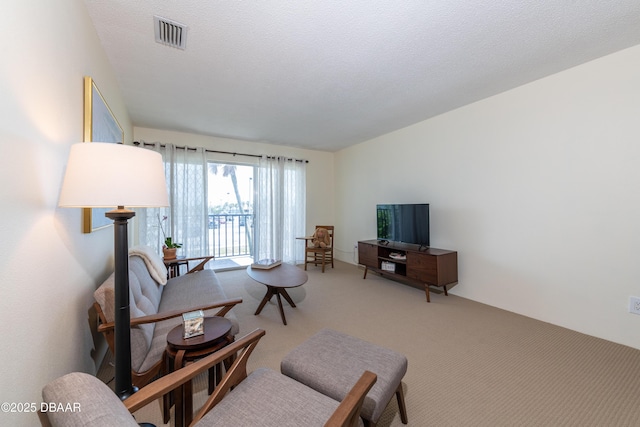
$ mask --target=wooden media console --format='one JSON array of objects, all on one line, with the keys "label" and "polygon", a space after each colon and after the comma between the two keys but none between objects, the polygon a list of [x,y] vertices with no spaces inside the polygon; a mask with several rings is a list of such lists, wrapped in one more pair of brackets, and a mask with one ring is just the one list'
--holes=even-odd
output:
[{"label": "wooden media console", "polygon": [[359,264],[364,265],[365,269],[363,279],[366,279],[367,271],[371,270],[384,277],[411,285],[415,287],[425,288],[427,302],[430,302],[429,286],[443,287],[445,296],[447,294],[447,285],[457,283],[458,279],[457,258],[457,252],[453,251],[433,248],[422,248],[417,245],[394,242],[383,243],[377,240],[358,241]]}]

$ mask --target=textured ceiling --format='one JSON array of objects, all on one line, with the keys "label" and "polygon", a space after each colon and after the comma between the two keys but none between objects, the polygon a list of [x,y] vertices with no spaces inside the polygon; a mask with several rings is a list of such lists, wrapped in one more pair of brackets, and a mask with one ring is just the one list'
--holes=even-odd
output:
[{"label": "textured ceiling", "polygon": [[[184,1],[134,0],[85,0],[90,15],[113,67],[134,125],[329,151],[335,151],[602,56],[640,43],[640,0],[308,0],[194,0]],[[186,51],[169,47],[154,42],[154,14],[187,25]]]}]

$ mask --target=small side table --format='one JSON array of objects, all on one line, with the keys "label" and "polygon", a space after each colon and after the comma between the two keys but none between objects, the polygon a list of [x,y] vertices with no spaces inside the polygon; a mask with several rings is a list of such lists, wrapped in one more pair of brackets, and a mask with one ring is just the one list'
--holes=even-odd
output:
[{"label": "small side table", "polygon": [[[189,362],[202,358],[223,348],[234,341],[234,337],[229,334],[232,325],[228,318],[215,316],[204,318],[204,335],[183,339],[183,325],[177,326],[168,333],[166,350],[168,366],[168,372],[179,369]],[[175,391],[175,427],[181,427],[190,424],[193,416],[192,393],[192,385],[190,380]],[[209,380],[208,393],[212,393],[216,382],[220,380],[221,372],[221,365],[209,369]],[[169,421],[168,413],[170,406],[165,402],[164,423]]]},{"label": "small side table", "polygon": [[[190,273],[203,270],[205,265],[209,260],[214,259],[214,256],[192,257],[188,258],[184,256],[179,256],[172,259],[163,259],[164,264],[167,268],[169,278],[180,276],[180,268],[182,265],[186,265],[188,270],[187,274]],[[189,261],[201,261],[194,268],[189,269]]]}]

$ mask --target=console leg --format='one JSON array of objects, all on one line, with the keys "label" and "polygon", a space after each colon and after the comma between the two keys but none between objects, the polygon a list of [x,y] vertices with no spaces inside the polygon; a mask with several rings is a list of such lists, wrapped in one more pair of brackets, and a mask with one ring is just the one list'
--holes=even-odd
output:
[{"label": "console leg", "polygon": [[425,284],[425,289],[427,302],[430,303],[430,296],[429,285],[427,284]]},{"label": "console leg", "polygon": [[364,275],[363,274],[363,279],[366,279],[368,268],[369,267],[365,266]]}]

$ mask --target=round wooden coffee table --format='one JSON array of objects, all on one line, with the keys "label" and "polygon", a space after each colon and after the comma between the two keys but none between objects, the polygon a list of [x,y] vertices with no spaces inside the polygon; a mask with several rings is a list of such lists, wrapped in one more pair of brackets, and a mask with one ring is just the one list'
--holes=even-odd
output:
[{"label": "round wooden coffee table", "polygon": [[273,295],[276,295],[280,313],[284,325],[287,325],[282,303],[281,296],[289,303],[291,307],[297,307],[285,289],[300,286],[307,282],[308,278],[307,274],[298,267],[288,264],[282,264],[270,269],[255,269],[250,266],[247,269],[247,273],[251,278],[267,287],[267,292],[256,310],[255,315],[258,315]]},{"label": "round wooden coffee table", "polygon": [[[229,334],[232,326],[230,319],[216,316],[204,318],[204,334],[189,338],[183,338],[183,325],[178,325],[167,334],[167,344],[166,353],[170,362],[168,371],[180,369],[187,363],[201,358],[221,349],[234,341],[234,337]],[[190,425],[192,418],[192,392],[191,381],[189,381],[175,393],[175,426]],[[218,365],[209,370],[209,386],[208,391],[210,395],[216,382],[220,379],[222,366]],[[164,422],[168,423],[168,410],[170,403],[165,400],[165,407]]]}]

